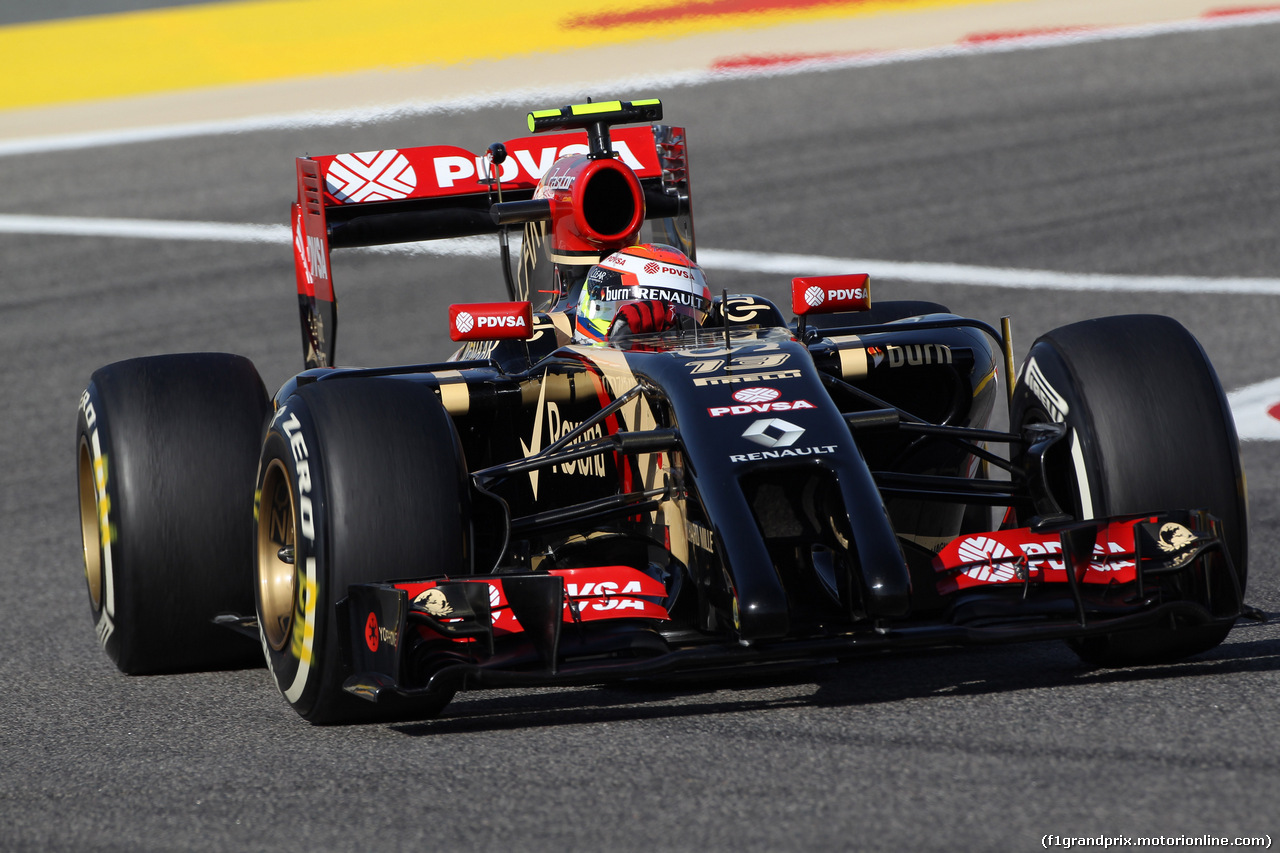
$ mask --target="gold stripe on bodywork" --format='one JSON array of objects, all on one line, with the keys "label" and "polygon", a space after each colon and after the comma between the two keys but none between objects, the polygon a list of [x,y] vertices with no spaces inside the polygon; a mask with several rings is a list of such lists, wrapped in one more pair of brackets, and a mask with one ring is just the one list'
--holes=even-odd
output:
[{"label": "gold stripe on bodywork", "polygon": [[981,393],[986,386],[996,378],[997,374],[997,370],[994,366],[975,386],[973,392],[973,396],[976,397]]},{"label": "gold stripe on bodywork", "polygon": [[441,401],[450,415],[455,416],[465,415],[469,412],[470,396],[470,390],[460,371],[452,370],[436,371],[434,375],[438,382],[438,389]]},{"label": "gold stripe on bodywork", "polygon": [[[546,401],[561,403],[572,403],[580,396],[577,388],[579,373],[553,373],[545,371],[543,377],[522,381],[521,386],[521,403],[526,406],[535,404],[544,405]],[[591,393],[590,382],[582,393]]]},{"label": "gold stripe on bodywork", "polygon": [[558,346],[563,346],[569,343],[572,338],[573,332],[573,325],[567,313],[561,312],[557,312],[549,315],[556,332]]},{"label": "gold stripe on bodywork", "polygon": [[866,352],[865,348],[855,348],[853,349],[843,349],[839,350],[840,367],[843,377],[847,379],[863,377],[867,375],[868,369]]}]

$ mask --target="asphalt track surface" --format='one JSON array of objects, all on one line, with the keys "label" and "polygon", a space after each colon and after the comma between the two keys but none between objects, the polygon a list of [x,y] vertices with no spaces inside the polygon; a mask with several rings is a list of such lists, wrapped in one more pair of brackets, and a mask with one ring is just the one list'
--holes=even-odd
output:
[{"label": "asphalt track surface", "polygon": [[[93,368],[116,359],[170,351],[223,349],[252,357],[270,388],[301,367],[290,254],[279,246],[1,234],[2,377],[0,602],[0,850],[550,849],[673,850],[1024,850],[1054,836],[1278,836],[1275,792],[1280,786],[1280,597],[1277,590],[1280,447],[1268,441],[1244,445],[1252,510],[1249,600],[1272,621],[1242,624],[1219,649],[1178,665],[1114,670],[1088,669],[1057,643],[875,658],[751,681],[707,681],[658,687],[464,693],[434,722],[315,729],[294,716],[262,669],[138,678],[120,676],[96,646],[86,604],[76,523],[73,426],[78,396]],[[669,119],[690,126],[700,246],[1082,272],[1276,277],[1280,109],[1280,27],[1268,26],[628,93],[583,93],[663,97]],[[208,137],[0,159],[0,212],[281,224],[293,193],[293,156],[429,143],[475,146],[521,134],[522,112],[496,109],[359,126]],[[1080,318],[1139,311],[1174,315],[1199,337],[1229,390],[1275,376],[1277,297],[1035,290],[883,283],[876,295],[937,300],[990,322],[1011,314],[1020,355],[1039,332]],[[353,365],[428,359],[446,354],[445,305],[501,292],[495,262],[352,253],[333,262],[341,305],[340,360]],[[786,277],[719,273],[713,284],[782,298]]]}]

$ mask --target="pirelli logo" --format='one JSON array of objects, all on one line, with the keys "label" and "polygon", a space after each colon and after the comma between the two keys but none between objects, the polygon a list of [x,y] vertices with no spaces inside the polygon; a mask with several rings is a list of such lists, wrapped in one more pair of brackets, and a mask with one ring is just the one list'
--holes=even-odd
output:
[{"label": "pirelli logo", "polygon": [[1046,412],[1055,423],[1064,423],[1069,410],[1069,405],[1063,396],[1052,386],[1033,356],[1026,364],[1024,377],[1028,387],[1045,408]]},{"label": "pirelli logo", "polygon": [[698,377],[693,379],[695,386],[707,386],[764,382],[774,380],[801,378],[801,369],[792,369],[757,373],[708,377]]}]

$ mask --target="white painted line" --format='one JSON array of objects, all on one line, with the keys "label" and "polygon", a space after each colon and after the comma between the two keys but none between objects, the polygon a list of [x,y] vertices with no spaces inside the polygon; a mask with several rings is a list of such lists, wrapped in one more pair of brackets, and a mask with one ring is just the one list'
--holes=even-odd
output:
[{"label": "white painted line", "polygon": [[930,263],[903,262],[781,254],[772,254],[710,249],[699,249],[698,263],[708,269],[802,275],[869,273],[872,278],[930,283],[1026,289],[1089,291],[1136,291],[1246,295],[1280,295],[1280,279],[1260,278],[1199,278],[1176,276],[1144,276],[1077,273]]},{"label": "white painted line", "polygon": [[[868,273],[875,279],[1021,289],[1130,292],[1210,293],[1232,295],[1280,295],[1280,279],[1258,278],[1111,275],[973,266],[953,264],[905,262],[823,256],[752,252],[706,248],[698,251],[698,263],[708,270],[775,274],[785,276]],[[284,225],[161,220],[71,217],[40,215],[0,214],[0,233],[285,244],[291,243],[290,229]],[[373,247],[367,250],[386,253],[470,257],[495,257],[496,238],[487,236]],[[513,235],[513,252],[518,252],[519,236]]]},{"label": "white painted line", "polygon": [[[704,249],[697,254],[700,265],[709,270],[765,273],[792,276],[868,272],[875,278],[950,284],[1039,289],[1183,292],[1280,295],[1280,279],[1189,278],[1098,275],[939,264],[926,264],[844,258]],[[292,243],[290,227],[282,225],[0,214],[0,233],[269,244],[284,246]],[[1280,378],[1238,390],[1228,395],[1241,440],[1280,440]],[[352,250],[402,254],[495,258],[496,238],[473,237]],[[511,250],[518,255],[518,237]]]},{"label": "white painted line", "polygon": [[113,237],[118,238],[231,242],[290,243],[290,230],[288,226],[207,222],[30,215],[0,214],[0,233],[44,235]]},{"label": "white painted line", "polygon": [[1239,389],[1226,395],[1234,416],[1238,434],[1241,440],[1280,440],[1280,377]]},{"label": "white painted line", "polygon": [[377,122],[440,113],[450,114],[509,105],[525,108],[533,102],[579,97],[585,84],[597,91],[641,91],[699,85],[735,78],[781,76],[924,61],[952,57],[1034,50],[1115,40],[1139,39],[1165,35],[1229,29],[1280,23],[1280,12],[1264,11],[1250,14],[1238,14],[1161,23],[1028,36],[919,49],[896,50],[842,57],[824,57],[792,63],[722,69],[693,69],[663,74],[632,75],[608,80],[594,78],[576,83],[536,88],[524,88],[443,100],[419,100],[334,111],[304,111],[220,121],[153,126],[107,131],[31,137],[0,142],[0,157],[202,136]]}]

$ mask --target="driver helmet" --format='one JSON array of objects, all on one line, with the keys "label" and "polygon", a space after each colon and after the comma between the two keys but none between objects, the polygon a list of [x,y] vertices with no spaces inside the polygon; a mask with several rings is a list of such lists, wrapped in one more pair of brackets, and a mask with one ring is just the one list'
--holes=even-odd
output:
[{"label": "driver helmet", "polygon": [[711,294],[701,268],[678,249],[665,244],[649,243],[627,247],[613,253],[592,267],[588,273],[577,305],[574,336],[575,343],[594,344],[608,340],[611,325],[621,306],[629,302],[656,300],[666,304],[674,311],[675,328],[687,329],[702,325],[712,306]]}]

